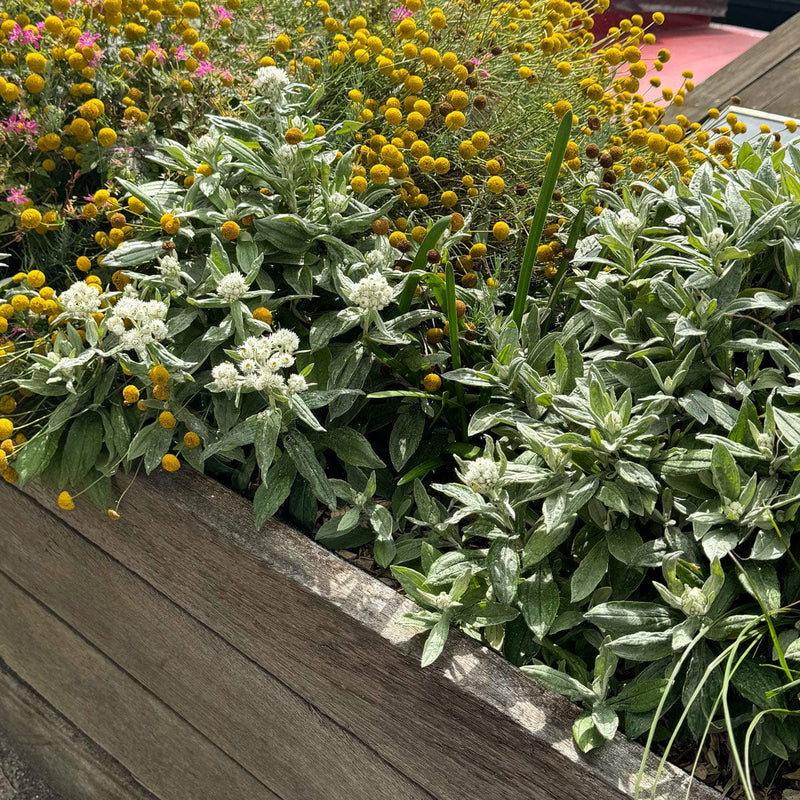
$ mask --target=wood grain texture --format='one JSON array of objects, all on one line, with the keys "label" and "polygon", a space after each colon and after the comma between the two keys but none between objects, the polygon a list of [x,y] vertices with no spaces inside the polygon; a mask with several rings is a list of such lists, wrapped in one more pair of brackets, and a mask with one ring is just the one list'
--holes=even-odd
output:
[{"label": "wood grain texture", "polygon": [[691,93],[687,94],[683,107],[670,107],[669,115],[672,119],[678,113],[685,114],[691,121],[705,118],[709,107],[723,109],[729,105],[731,97],[736,96],[741,100],[740,105],[772,113],[794,116],[800,115],[800,87],[796,80],[800,50],[800,14],[797,14],[703,82]]},{"label": "wood grain texture", "polygon": [[19,494],[0,542],[0,563],[3,571],[100,650],[285,800],[329,800],[332,786],[346,787],[350,800],[373,800],[378,785],[394,800],[429,800],[431,796],[395,770],[371,750],[116,561],[29,498]]},{"label": "wood grain texture", "polygon": [[[619,737],[602,751],[584,756],[574,746],[569,728],[577,710],[571,703],[525,678],[518,670],[465,637],[454,633],[441,661],[424,671],[417,666],[423,640],[399,620],[413,606],[385,585],[318,547],[304,536],[274,521],[259,533],[253,526],[251,505],[214,482],[187,470],[170,476],[161,473],[137,481],[126,496],[118,524],[81,505],[70,513],[56,509],[53,494],[33,486],[27,491],[87,537],[374,750],[390,764],[438,799],[453,800],[468,795],[490,800],[570,798],[574,800],[619,800],[630,797],[642,750]],[[660,784],[657,797],[677,800],[685,795],[686,774],[669,767]],[[691,796],[697,800],[710,800],[720,795],[704,786],[694,785]],[[331,800],[340,796],[332,785]]]},{"label": "wood grain texture", "polygon": [[278,800],[277,796],[215,746],[8,578],[0,573],[0,656],[9,667],[89,737],[127,768],[134,778],[161,800]]},{"label": "wood grain texture", "polygon": [[0,661],[0,728],[13,746],[44,781],[65,800],[158,800],[142,787],[122,766],[76,728],[30,687],[13,674],[5,664]]}]

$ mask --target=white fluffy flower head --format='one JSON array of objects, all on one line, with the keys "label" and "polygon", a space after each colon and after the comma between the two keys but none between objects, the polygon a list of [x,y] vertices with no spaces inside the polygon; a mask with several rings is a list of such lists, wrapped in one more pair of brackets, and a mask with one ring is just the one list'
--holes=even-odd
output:
[{"label": "white fluffy flower head", "polygon": [[497,485],[500,479],[500,474],[499,467],[495,462],[488,458],[484,457],[479,457],[468,463],[463,473],[462,478],[465,484],[477,492],[489,493]]},{"label": "white fluffy flower head", "polygon": [[213,381],[209,387],[214,391],[234,392],[242,389],[278,393],[294,394],[305,390],[307,386],[304,377],[295,374],[285,377],[280,372],[295,365],[295,355],[300,345],[299,337],[291,330],[281,329],[265,336],[250,336],[237,349],[237,364],[227,362],[219,365],[212,370]]},{"label": "white fluffy flower head", "polygon": [[279,352],[293,354],[298,350],[300,343],[299,337],[293,331],[286,329],[279,329],[269,336],[267,340],[270,344],[272,350]]},{"label": "white fluffy flower head", "polygon": [[392,300],[392,289],[385,277],[378,273],[374,273],[358,281],[350,292],[350,301],[355,305],[367,311],[379,311],[386,307]]},{"label": "white fluffy flower head", "polygon": [[282,98],[284,90],[290,83],[289,79],[285,71],[275,66],[268,66],[257,69],[253,84],[254,88],[263,96],[275,103]]},{"label": "white fluffy flower head", "polygon": [[65,312],[74,317],[85,318],[100,310],[101,301],[98,289],[94,286],[81,282],[75,282],[59,296]]},{"label": "white fluffy flower head", "polygon": [[628,236],[632,236],[638,231],[640,224],[639,218],[628,209],[621,209],[617,215],[617,225],[621,232]]},{"label": "white fluffy flower head", "polygon": [[211,388],[221,391],[231,392],[236,390],[240,383],[240,376],[235,366],[229,362],[223,362],[212,369],[213,384]]},{"label": "white fluffy flower head", "polygon": [[143,301],[131,295],[127,295],[120,298],[106,319],[107,330],[118,337],[124,350],[136,350],[144,360],[146,347],[154,342],[168,338],[168,331],[165,321],[168,309],[166,304],[157,300]]},{"label": "white fluffy flower head", "polygon": [[168,280],[176,280],[180,279],[181,273],[180,264],[178,258],[174,253],[171,253],[159,259],[159,263],[158,267],[159,271],[164,278]]},{"label": "white fluffy flower head", "polygon": [[292,374],[287,380],[287,388],[290,394],[296,394],[305,391],[308,387],[307,381],[303,375],[297,374]]},{"label": "white fluffy flower head", "polygon": [[218,296],[227,302],[234,302],[242,298],[247,292],[249,287],[243,274],[239,272],[232,272],[223,276],[217,287],[216,292]]}]

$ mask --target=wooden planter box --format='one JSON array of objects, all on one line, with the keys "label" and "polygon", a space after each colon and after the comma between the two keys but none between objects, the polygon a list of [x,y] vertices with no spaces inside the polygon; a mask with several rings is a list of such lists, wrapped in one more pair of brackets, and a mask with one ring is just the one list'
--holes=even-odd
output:
[{"label": "wooden planter box", "polygon": [[[278,522],[256,532],[248,503],[213,481],[187,470],[138,479],[127,494],[117,523],[82,504],[72,512],[60,512],[51,493],[33,485],[23,492],[3,484],[0,494],[4,516],[0,540],[0,724],[66,800],[261,800],[463,800],[619,800],[630,797],[642,750],[620,737],[600,751],[584,757],[574,747],[569,730],[577,710],[572,704],[533,683],[513,667],[465,636],[454,635],[439,663],[422,671],[418,664],[422,641],[415,631],[397,622],[413,606],[390,588]],[[672,766],[663,775],[657,797],[683,800],[688,776]],[[690,797],[702,800],[721,797],[709,788],[695,784]]]}]

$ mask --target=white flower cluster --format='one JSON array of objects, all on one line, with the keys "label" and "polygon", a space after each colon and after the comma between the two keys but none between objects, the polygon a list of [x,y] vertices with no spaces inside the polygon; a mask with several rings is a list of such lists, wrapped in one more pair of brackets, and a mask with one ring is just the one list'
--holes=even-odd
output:
[{"label": "white flower cluster", "polygon": [[281,99],[285,88],[289,85],[289,79],[284,70],[274,66],[268,66],[257,69],[253,84],[254,88],[264,97],[275,103]]},{"label": "white flower cluster", "polygon": [[478,492],[488,493],[497,485],[500,479],[500,475],[499,466],[491,459],[484,457],[479,457],[468,463],[462,475],[462,479],[467,486]]},{"label": "white flower cluster", "polygon": [[384,276],[377,272],[371,274],[360,280],[355,284],[350,292],[350,302],[367,311],[380,311],[391,302],[393,293],[390,285]]},{"label": "white flower cluster", "polygon": [[266,336],[248,338],[236,349],[239,357],[238,367],[229,361],[215,366],[212,371],[213,382],[209,387],[215,391],[233,392],[242,389],[251,389],[261,391],[285,391],[292,395],[303,391],[308,387],[305,378],[299,374],[292,374],[286,379],[280,374],[280,370],[287,369],[295,365],[295,356],[300,344],[299,339],[295,333],[289,330],[283,329]]},{"label": "white flower cluster", "polygon": [[159,259],[158,266],[159,271],[164,279],[170,281],[176,281],[180,280],[181,274],[180,264],[177,256],[173,252]]},{"label": "white flower cluster", "polygon": [[73,317],[84,319],[100,310],[101,304],[99,287],[87,284],[81,281],[73,284],[61,294],[59,299],[66,313]]},{"label": "white flower cluster", "polygon": [[619,231],[628,238],[634,237],[638,231],[641,224],[639,218],[628,209],[621,209],[616,216],[616,224]]},{"label": "white flower cluster", "polygon": [[242,298],[247,292],[249,288],[244,275],[240,272],[234,271],[223,276],[216,289],[217,295],[227,302],[234,302]]},{"label": "white flower cluster", "polygon": [[166,304],[157,300],[143,301],[134,296],[128,295],[120,298],[110,314],[105,318],[108,331],[119,337],[121,346],[127,350],[135,350],[142,360],[146,360],[146,349],[149,344],[168,338],[168,331],[165,321],[168,309]]}]

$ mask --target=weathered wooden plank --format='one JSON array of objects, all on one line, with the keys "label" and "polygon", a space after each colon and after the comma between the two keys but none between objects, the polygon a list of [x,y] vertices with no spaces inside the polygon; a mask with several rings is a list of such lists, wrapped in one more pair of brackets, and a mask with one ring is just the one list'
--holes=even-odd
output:
[{"label": "weathered wooden plank", "polygon": [[[671,109],[671,116],[681,112],[694,121],[704,119],[709,108],[725,108],[729,103],[732,96],[739,96],[742,105],[777,114],[794,114],[800,94],[797,84],[791,78],[796,72],[796,63],[792,57],[800,51],[800,14],[797,14],[755,44],[744,53],[701,83],[693,92],[688,94],[683,107]],[[772,95],[776,78],[786,93]],[[792,108],[784,107],[791,102]]]},{"label": "weathered wooden plank", "polygon": [[224,798],[228,800],[277,800],[277,796],[162,703],[4,575],[0,574],[0,656],[8,666],[81,730],[127,768],[136,779],[161,800],[197,800],[201,798]]},{"label": "weathered wooden plank", "polygon": [[0,662],[0,728],[14,747],[45,782],[65,800],[157,800],[154,796],[140,785],[121,765],[76,728],[30,687],[13,674],[4,663]]},{"label": "weathered wooden plank", "polygon": [[20,494],[9,511],[0,545],[0,564],[4,572],[227,753],[285,800],[373,800],[378,785],[393,800],[426,800],[430,795],[401,775],[367,747],[204,626],[30,498]]},{"label": "weathered wooden plank", "polygon": [[798,49],[778,65],[764,72],[757,81],[748,86],[739,93],[742,106],[791,117],[800,117],[800,85],[788,76],[800,76],[800,24],[795,28],[798,39]]},{"label": "weathered wooden plank", "polygon": [[714,16],[719,17],[726,13],[728,5],[727,0],[614,0],[611,7],[613,13],[639,13],[645,15],[660,11],[666,14],[675,13],[695,15],[710,17]]},{"label": "weathered wooden plank", "polygon": [[[383,758],[441,800],[454,800],[468,794],[490,800],[570,798],[574,800],[614,800],[630,797],[642,750],[619,737],[601,752],[582,756],[571,741],[570,724],[577,711],[573,705],[525,678],[518,670],[465,637],[454,635],[440,663],[423,671],[418,668],[422,640],[398,620],[413,606],[385,585],[345,563],[287,527],[273,521],[259,533],[253,526],[251,505],[214,482],[187,470],[172,476],[161,474],[137,480],[125,497],[122,520],[115,525],[88,507],[58,514],[85,535],[363,741],[368,742]],[[658,796],[678,800],[685,793],[686,775],[670,767],[662,780]],[[701,800],[720,797],[707,787],[695,785],[691,797]],[[54,509],[53,494],[33,486],[29,492]]]}]

